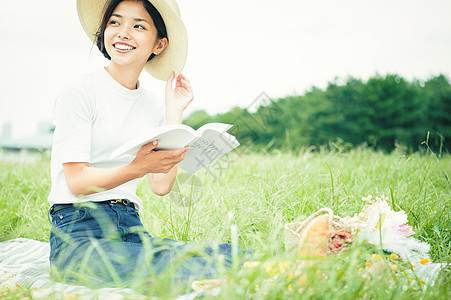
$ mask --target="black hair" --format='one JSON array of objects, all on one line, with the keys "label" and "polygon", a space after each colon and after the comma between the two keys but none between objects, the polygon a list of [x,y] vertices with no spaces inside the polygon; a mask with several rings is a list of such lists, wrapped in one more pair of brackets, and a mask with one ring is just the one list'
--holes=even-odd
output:
[{"label": "black hair", "polygon": [[[116,8],[121,2],[127,0],[110,0],[105,6],[103,17],[101,24],[96,34],[96,44],[99,49],[107,59],[111,60],[111,56],[107,53],[104,41],[104,33],[107,26],[110,18]],[[166,27],[162,17],[156,8],[147,0],[132,0],[142,2],[144,7],[152,19],[157,31],[157,36],[159,39],[164,38],[168,39]],[[152,53],[147,61],[150,61],[156,54]]]}]

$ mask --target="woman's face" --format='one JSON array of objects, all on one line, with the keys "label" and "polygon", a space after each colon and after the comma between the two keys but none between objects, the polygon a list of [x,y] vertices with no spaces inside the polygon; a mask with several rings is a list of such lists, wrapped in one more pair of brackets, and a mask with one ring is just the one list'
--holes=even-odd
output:
[{"label": "woman's face", "polygon": [[167,39],[157,39],[157,32],[152,19],[144,7],[141,1],[122,1],[116,8],[108,21],[104,35],[104,40],[106,51],[110,55],[112,63],[124,66],[143,67],[152,53],[157,54],[161,53],[167,45]]}]

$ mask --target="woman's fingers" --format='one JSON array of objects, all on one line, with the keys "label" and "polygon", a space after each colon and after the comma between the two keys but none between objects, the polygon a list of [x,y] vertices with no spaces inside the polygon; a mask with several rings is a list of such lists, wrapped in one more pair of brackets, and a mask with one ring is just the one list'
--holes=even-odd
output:
[{"label": "woman's fingers", "polygon": [[182,74],[179,74],[177,77],[177,81],[176,85],[177,87],[181,87],[190,88],[190,82],[187,78],[187,77]]},{"label": "woman's fingers", "polygon": [[167,91],[172,89],[172,87],[173,81],[175,77],[175,73],[173,72],[170,73],[172,74],[168,77],[167,81],[166,88]]},{"label": "woman's fingers", "polygon": [[169,150],[157,151],[153,153],[158,156],[158,160],[163,161],[165,161],[169,163],[173,163],[175,164],[179,162],[184,159],[185,153],[191,148],[188,146],[175,150]]},{"label": "woman's fingers", "polygon": [[191,86],[189,82],[182,80],[181,82],[181,86],[186,89],[189,90],[191,90]]},{"label": "woman's fingers", "polygon": [[158,141],[156,140],[154,140],[143,146],[141,148],[139,151],[144,151],[144,152],[146,155],[151,153],[157,146],[158,145]]},{"label": "woman's fingers", "polygon": [[[166,93],[168,94],[173,90],[173,83],[174,79],[176,79],[175,88],[175,89],[184,94],[186,94],[187,91],[188,93],[188,94],[192,94],[192,91],[190,82],[187,78],[187,77],[182,74],[180,74],[176,77],[174,72],[172,72],[167,81],[166,86]],[[183,91],[183,89],[186,90],[186,91]]]},{"label": "woman's fingers", "polygon": [[172,169],[173,166],[182,161],[185,157],[186,152],[191,148],[188,146],[175,150],[165,151],[154,151],[154,150],[158,144],[157,140],[155,140],[143,146],[142,146],[133,162],[140,170],[144,170],[144,174],[151,173],[157,173],[166,172]]},{"label": "woman's fingers", "polygon": [[179,74],[179,76],[177,76],[176,87],[182,87],[183,83],[182,82],[182,78]]},{"label": "woman's fingers", "polygon": [[186,76],[182,74],[178,74],[180,75],[178,77],[182,78],[182,79],[190,84],[190,82]]},{"label": "woman's fingers", "polygon": [[184,159],[186,153],[189,149],[189,147],[186,147],[175,150],[169,151],[159,151],[154,153],[155,157],[158,162],[158,167],[156,173],[161,172],[165,173],[171,170],[173,167]]},{"label": "woman's fingers", "polygon": [[177,163],[183,160],[186,153],[190,148],[188,147],[190,146],[188,146],[175,150],[171,151],[173,156],[174,162]]}]

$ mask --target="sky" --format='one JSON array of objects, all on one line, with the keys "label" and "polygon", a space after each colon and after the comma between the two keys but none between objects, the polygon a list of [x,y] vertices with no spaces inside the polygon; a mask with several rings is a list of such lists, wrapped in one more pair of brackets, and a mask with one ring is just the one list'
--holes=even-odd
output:
[{"label": "sky", "polygon": [[[425,80],[441,73],[451,76],[451,0],[309,0],[282,0],[278,1],[260,0],[178,0],[189,38],[188,59],[183,73],[190,79],[195,97],[184,115],[203,108],[210,114],[225,112],[235,106],[247,107],[263,92],[275,99],[291,95],[302,94],[313,86],[324,88],[336,78],[343,80],[350,76],[365,80],[376,74],[396,73],[409,80],[416,79]],[[52,120],[54,102],[60,88],[80,75],[94,71],[109,64],[86,36],[78,20],[75,0],[30,0],[12,1],[2,0],[0,56],[0,126],[6,122],[11,122],[13,139],[37,133],[37,122]],[[155,94],[160,101],[164,101],[164,83],[143,72],[140,78],[141,85]]]}]

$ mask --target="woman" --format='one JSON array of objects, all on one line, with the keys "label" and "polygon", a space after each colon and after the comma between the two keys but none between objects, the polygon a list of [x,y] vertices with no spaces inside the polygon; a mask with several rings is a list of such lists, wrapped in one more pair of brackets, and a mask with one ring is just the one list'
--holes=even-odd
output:
[{"label": "woman", "polygon": [[[186,30],[180,18],[178,6],[174,0],[111,0],[78,0],[77,5],[80,21],[88,36],[95,42],[99,49],[111,62],[107,67],[82,77],[62,90],[56,101],[54,122],[55,128],[51,167],[52,186],[49,198],[51,205],[49,213],[52,218],[52,230],[50,236],[51,251],[50,258],[52,274],[56,279],[93,286],[119,286],[164,277],[186,283],[195,279],[217,276],[221,266],[231,266],[231,244],[223,244],[201,249],[194,243],[183,243],[168,239],[151,237],[143,227],[138,214],[143,202],[136,194],[137,180],[147,174],[151,189],[157,195],[166,195],[171,189],[177,173],[177,164],[183,159],[188,147],[172,151],[153,151],[159,141],[154,141],[142,147],[136,157],[125,156],[110,160],[110,155],[114,150],[146,129],[166,124],[181,123],[184,110],[193,99],[193,93],[189,82],[186,77],[180,74],[186,60],[187,46]],[[164,114],[150,93],[141,87],[138,78],[143,68],[158,79],[167,79]]]}]

